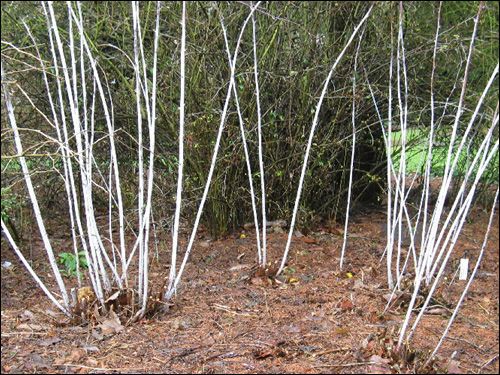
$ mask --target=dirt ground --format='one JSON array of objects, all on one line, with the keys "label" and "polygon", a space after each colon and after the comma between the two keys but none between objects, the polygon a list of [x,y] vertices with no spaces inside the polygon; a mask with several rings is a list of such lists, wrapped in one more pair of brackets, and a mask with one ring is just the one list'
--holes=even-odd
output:
[{"label": "dirt ground", "polygon": [[[399,373],[407,372],[454,373],[498,373],[499,337],[499,236],[497,216],[481,266],[460,312],[435,360],[423,367],[425,361],[437,343],[465,284],[455,276],[459,258],[468,256],[473,267],[485,233],[489,213],[478,210],[472,213],[446,270],[447,280],[439,290],[433,306],[424,317],[411,342],[399,355],[390,350],[398,340],[398,331],[406,311],[404,294],[384,313],[387,295],[385,260],[380,264],[385,239],[379,231],[385,216],[383,212],[371,212],[352,219],[344,269],[338,269],[343,230],[336,224],[325,225],[304,237],[294,237],[286,271],[278,280],[255,276],[255,232],[242,230],[227,239],[210,241],[205,233],[200,233],[173,305],[167,313],[151,317],[124,327],[109,335],[99,334],[93,325],[63,325],[62,318],[27,273],[3,240],[0,260],[13,262],[14,267],[1,273],[1,367],[3,373],[88,373],[116,372],[133,373]],[[51,285],[50,272],[40,240],[33,240],[24,253],[30,253],[35,269]],[[167,272],[169,242],[160,238],[160,261],[152,262],[151,277],[159,286]],[[273,233],[268,236],[269,260],[280,260],[285,246],[287,233]],[[70,244],[67,233],[54,233],[59,245]]]}]

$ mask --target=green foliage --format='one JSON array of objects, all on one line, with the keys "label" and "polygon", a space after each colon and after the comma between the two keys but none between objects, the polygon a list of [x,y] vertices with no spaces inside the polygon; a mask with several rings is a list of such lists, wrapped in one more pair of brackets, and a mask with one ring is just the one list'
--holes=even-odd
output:
[{"label": "green foliage", "polygon": [[[426,131],[422,129],[412,129],[407,132],[406,169],[407,173],[422,173],[425,169],[427,150],[428,135]],[[433,176],[443,177],[448,149],[448,143],[434,145],[432,153],[431,172]],[[459,178],[465,176],[470,164],[475,156],[475,150],[464,147],[460,154],[456,170],[454,172],[454,176]],[[493,184],[498,181],[499,162],[498,153],[490,163],[482,177],[482,181],[487,184]],[[392,156],[395,164],[395,168],[399,168],[399,151],[401,132],[394,132],[392,136],[395,147]],[[472,179],[478,169],[477,164],[472,174]],[[453,153],[452,157],[456,157]]]},{"label": "green foliage", "polygon": [[[257,14],[257,50],[261,99],[267,208],[270,220],[291,217],[305,148],[321,87],[333,62],[370,4],[366,2],[264,2]],[[185,172],[183,200],[183,217],[190,219],[196,211],[207,176],[228,81],[229,69],[219,19],[222,14],[227,27],[229,43],[233,50],[243,20],[248,13],[247,5],[219,2],[195,2],[188,5],[186,72]],[[84,2],[81,7],[90,48],[99,63],[99,69],[109,82],[109,96],[113,99],[115,137],[125,206],[129,213],[137,205],[137,118],[135,100],[135,75],[129,57],[134,55],[130,4],[126,2]],[[391,29],[397,25],[398,3],[377,2],[365,30],[358,60],[357,93],[355,99],[357,136],[353,182],[352,209],[380,201],[385,181],[385,152],[378,120],[365,79],[365,72],[373,87],[382,117],[387,115]],[[337,68],[321,110],[302,196],[299,226],[313,225],[313,218],[342,218],[345,211],[352,144],[351,132],[352,80],[355,45],[352,45]],[[175,207],[179,109],[179,53],[181,2],[166,2],[161,10],[158,61],[158,84],[154,203],[155,219],[171,217]],[[238,121],[233,100],[226,123],[216,167],[203,218],[205,226],[216,236],[251,220],[248,180]],[[39,67],[39,62],[29,56],[37,54],[20,20],[29,25],[47,66],[52,66],[46,22],[40,4],[33,2],[7,2],[2,4],[2,40],[17,46],[17,51],[2,43],[2,57],[11,80],[20,84],[43,114],[51,112],[40,71],[26,66]],[[409,125],[426,134],[429,127],[430,78],[437,9],[435,2],[404,2],[405,20],[405,44],[407,60]],[[437,61],[435,91],[437,119],[443,115],[443,104],[450,95],[450,105],[443,117],[437,140],[446,139],[460,89],[451,94],[456,79],[460,81],[478,2],[444,2],[442,12],[442,24]],[[464,126],[498,58],[498,2],[485,2],[467,88],[466,106],[460,126]],[[254,90],[252,34],[250,26],[244,34],[237,66],[236,82],[250,150],[253,182],[259,196],[260,177],[258,172],[256,122],[257,118]],[[64,200],[63,172],[58,156],[26,158],[35,183],[42,190],[39,196],[49,208]],[[110,166],[108,133],[100,100],[96,104],[96,141],[94,149],[96,183],[105,187]],[[56,138],[55,130],[21,95],[17,95],[16,115],[24,128],[37,130]],[[146,66],[152,67],[155,2],[139,2]],[[36,132],[24,131],[22,135],[26,149],[58,155],[58,147]],[[65,2],[53,2],[64,46],[68,44],[67,11]],[[19,164],[13,161],[6,169],[2,159],[2,178],[23,179]],[[484,105],[484,113],[492,114],[499,90],[496,84]],[[108,197],[97,187],[93,192],[97,210],[107,208]],[[15,155],[11,134],[2,137],[2,154]],[[410,170],[417,169],[422,161],[409,158]],[[422,155],[416,138],[410,153]],[[55,77],[49,74],[50,86],[56,98]],[[439,152],[436,148],[435,172],[439,173]],[[92,87],[92,76],[87,74],[87,88]],[[144,144],[148,145],[148,133],[144,131]],[[149,85],[153,76],[148,69]],[[395,122],[399,115],[394,107]],[[494,179],[499,173],[488,173]],[[2,190],[2,216],[4,211]]]},{"label": "green foliage", "polygon": [[10,218],[12,214],[12,210],[16,208],[18,204],[17,196],[13,193],[9,187],[3,188],[2,186],[1,191],[1,219],[5,222]]},{"label": "green foliage", "polygon": [[[58,258],[58,262],[66,268],[61,272],[69,277],[72,276],[76,276],[77,266],[77,259],[74,253],[63,252],[59,254]],[[87,269],[88,265],[86,260],[85,253],[81,250],[78,254],[78,261],[80,270]]]},{"label": "green foliage", "polygon": [[4,222],[8,227],[15,242],[18,242],[21,238],[21,231],[16,228],[18,226],[16,223],[16,213],[22,210],[23,203],[21,198],[16,194],[12,191],[11,187],[1,187],[1,217]]}]

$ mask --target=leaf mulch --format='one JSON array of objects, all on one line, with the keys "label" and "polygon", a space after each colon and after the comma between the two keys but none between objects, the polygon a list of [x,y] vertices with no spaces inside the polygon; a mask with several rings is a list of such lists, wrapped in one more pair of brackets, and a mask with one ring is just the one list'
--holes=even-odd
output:
[{"label": "leaf mulch", "polygon": [[[6,244],[2,242],[1,261],[12,261],[12,267],[2,270],[1,281],[1,367],[5,373],[266,373],[499,373],[499,292],[498,216],[479,271],[460,312],[435,360],[424,366],[426,360],[438,341],[464,285],[456,273],[460,257],[469,255],[472,268],[482,242],[489,214],[478,210],[471,215],[446,271],[446,281],[440,289],[410,344],[397,353],[393,350],[398,338],[398,330],[405,315],[408,290],[397,295],[383,314],[390,293],[385,284],[385,262],[380,262],[385,241],[380,229],[385,220],[382,211],[359,216],[350,224],[350,236],[343,271],[338,268],[343,235],[342,226],[329,222],[306,236],[294,237],[286,271],[276,279],[255,269],[255,238],[253,229],[244,229],[225,239],[212,241],[202,231],[196,244],[173,305],[167,312],[127,325],[115,315],[86,325],[67,324],[22,267]],[[151,277],[155,285],[163,285],[163,275],[168,275],[169,245],[167,240],[160,240],[159,259],[151,264]],[[32,265],[49,285],[54,285],[40,240],[31,239]],[[287,233],[272,227],[268,236],[269,260],[279,261],[285,246]],[[59,243],[61,249],[70,242],[61,233]],[[74,284],[74,278],[64,280]],[[25,253],[29,257],[29,244]]]}]

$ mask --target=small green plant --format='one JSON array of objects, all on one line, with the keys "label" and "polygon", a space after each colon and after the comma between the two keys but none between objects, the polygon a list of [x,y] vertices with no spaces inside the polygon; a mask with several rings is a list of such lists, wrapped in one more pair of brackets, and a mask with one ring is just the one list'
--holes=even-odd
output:
[{"label": "small green plant", "polygon": [[[65,266],[65,270],[62,271],[63,274],[69,277],[72,276],[76,276],[77,264],[77,260],[75,254],[66,252],[64,252],[59,254],[58,261]],[[80,269],[87,269],[88,265],[85,257],[85,253],[81,250],[78,254],[78,261]]]},{"label": "small green plant", "polygon": [[21,207],[21,204],[19,200],[17,195],[12,192],[10,187],[1,187],[1,218],[5,223],[8,227],[16,243],[20,241],[20,236],[13,219],[14,217],[15,210]]},{"label": "small green plant", "polygon": [[16,195],[12,193],[11,189],[7,187],[8,188],[1,188],[1,216],[2,220],[7,221],[11,216],[11,212],[17,205],[17,199]]}]

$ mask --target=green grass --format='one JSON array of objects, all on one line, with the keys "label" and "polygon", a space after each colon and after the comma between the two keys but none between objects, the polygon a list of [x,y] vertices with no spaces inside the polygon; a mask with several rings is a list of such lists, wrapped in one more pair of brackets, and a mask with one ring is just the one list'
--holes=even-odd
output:
[{"label": "green grass", "polygon": [[[422,173],[425,167],[427,148],[427,136],[422,129],[410,129],[407,133],[406,168],[407,173]],[[434,146],[432,158],[432,175],[438,177],[443,176],[448,148],[447,144],[440,146]],[[498,171],[499,165],[499,157],[497,153],[491,162],[483,176],[489,183],[498,183],[499,175]],[[472,150],[467,158],[467,152],[464,147],[459,158],[458,165],[455,171],[454,175],[464,175],[468,166],[474,158],[475,154]],[[399,168],[399,163],[401,139],[401,132],[392,132],[393,152],[393,156],[396,168]],[[476,166],[475,172],[478,170]]]}]

